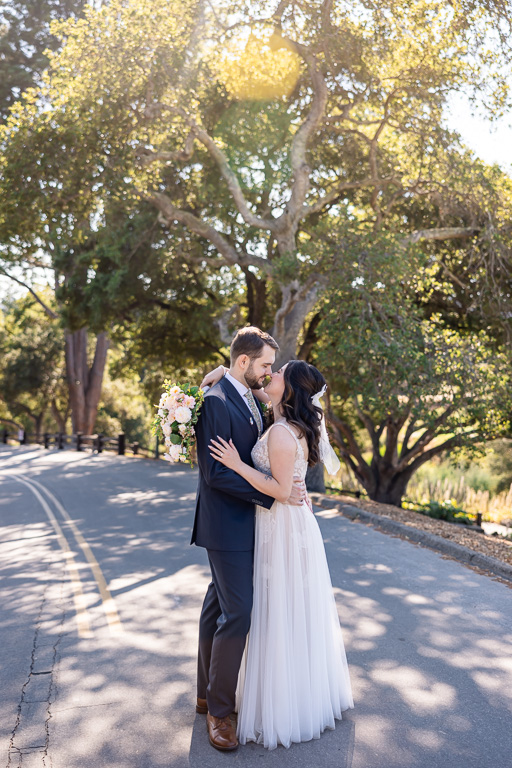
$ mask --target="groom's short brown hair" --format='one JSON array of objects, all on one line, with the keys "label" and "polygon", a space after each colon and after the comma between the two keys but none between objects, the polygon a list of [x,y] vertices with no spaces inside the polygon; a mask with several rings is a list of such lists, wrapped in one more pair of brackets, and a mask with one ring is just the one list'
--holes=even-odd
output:
[{"label": "groom's short brown hair", "polygon": [[254,326],[249,326],[241,329],[237,332],[231,343],[230,351],[231,363],[233,364],[239,356],[244,354],[253,359],[258,358],[261,354],[263,347],[266,345],[278,351],[279,346],[273,337],[269,334]]}]

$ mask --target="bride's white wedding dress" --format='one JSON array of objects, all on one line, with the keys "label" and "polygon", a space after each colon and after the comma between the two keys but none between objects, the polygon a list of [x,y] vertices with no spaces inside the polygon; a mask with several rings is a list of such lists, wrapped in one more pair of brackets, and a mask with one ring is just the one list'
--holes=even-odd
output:
[{"label": "bride's white wedding dress", "polygon": [[[239,742],[256,741],[271,750],[279,744],[289,747],[291,743],[318,738],[325,728],[333,728],[342,711],[353,707],[348,667],[322,538],[317,521],[306,503],[299,506],[289,506],[276,501],[270,510],[256,507],[255,559],[254,564],[254,599],[250,630],[240,672],[237,691],[238,733]],[[286,428],[296,439],[295,475],[305,478],[307,464],[302,447],[292,428],[281,420],[265,432],[253,448],[252,459],[257,469],[270,475],[268,436],[271,429]]]}]

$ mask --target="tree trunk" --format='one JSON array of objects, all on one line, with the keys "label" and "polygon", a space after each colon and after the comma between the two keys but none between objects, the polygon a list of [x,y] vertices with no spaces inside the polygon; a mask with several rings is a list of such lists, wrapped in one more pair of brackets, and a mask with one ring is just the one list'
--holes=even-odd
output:
[{"label": "tree trunk", "polygon": [[35,415],[34,419],[35,435],[35,439],[38,443],[41,438],[41,431],[42,423],[45,412],[43,409],[39,414]]},{"label": "tree trunk", "polygon": [[403,478],[401,474],[392,478],[391,482],[377,484],[375,490],[370,495],[371,500],[378,502],[392,505],[397,507],[401,507],[403,497],[405,494],[408,482],[408,478]]},{"label": "tree trunk", "polygon": [[86,327],[74,332],[66,331],[65,336],[66,368],[72,419],[72,429],[74,433],[93,434],[101,392],[103,378],[109,345],[109,341],[106,332],[101,332],[96,338],[95,352],[92,365],[89,369],[87,352],[88,332]]},{"label": "tree trunk", "polygon": [[55,399],[52,399],[51,406],[52,417],[56,420],[58,432],[62,433],[66,433],[66,420],[67,422],[66,414],[62,415],[59,410],[56,403]]},{"label": "tree trunk", "polygon": [[306,480],[306,487],[308,491],[314,492],[325,493],[324,464],[320,462],[312,467],[308,467],[305,480]]},{"label": "tree trunk", "polygon": [[279,346],[276,356],[275,368],[277,368],[292,359],[296,359],[298,351],[298,339],[307,316],[316,302],[319,290],[318,286],[314,286],[306,293],[305,297],[291,302],[292,306],[288,309],[286,305],[289,295],[299,288],[294,286],[287,286],[283,291],[283,303],[276,315],[274,326],[271,331],[271,335],[275,338]]},{"label": "tree trunk", "polygon": [[247,288],[247,303],[248,307],[247,320],[250,325],[259,327],[263,327],[267,298],[266,291],[267,287],[265,279],[256,277],[249,269],[243,269]]},{"label": "tree trunk", "polygon": [[380,461],[373,460],[371,464],[371,469],[374,480],[372,488],[365,487],[371,500],[400,507],[407,488],[408,483],[412,475],[409,467],[402,471],[397,471],[393,465],[385,463],[380,456]]}]

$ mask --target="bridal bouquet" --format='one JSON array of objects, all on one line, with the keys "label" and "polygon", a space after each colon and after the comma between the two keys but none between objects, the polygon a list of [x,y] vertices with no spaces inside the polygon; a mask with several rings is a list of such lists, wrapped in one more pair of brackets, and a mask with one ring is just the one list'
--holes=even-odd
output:
[{"label": "bridal bouquet", "polygon": [[197,422],[204,395],[202,390],[197,386],[173,384],[170,380],[164,380],[164,391],[160,398],[157,415],[153,422],[153,434],[164,440],[166,448],[164,459],[172,463],[187,462],[192,466],[193,462],[193,452],[196,441],[194,426]]}]

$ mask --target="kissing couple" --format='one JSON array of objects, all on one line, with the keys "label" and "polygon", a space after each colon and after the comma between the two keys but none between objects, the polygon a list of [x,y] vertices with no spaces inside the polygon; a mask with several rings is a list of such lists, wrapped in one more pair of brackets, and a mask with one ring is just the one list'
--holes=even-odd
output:
[{"label": "kissing couple", "polygon": [[[210,744],[218,750],[231,751],[251,740],[271,749],[317,738],[325,728],[333,728],[342,711],[353,707],[348,667],[321,533],[305,489],[306,469],[322,460],[332,473],[340,466],[329,444],[320,399],[327,387],[323,375],[312,365],[295,359],[272,374],[278,344],[270,335],[253,326],[240,329],[231,343],[229,371],[222,366],[206,376],[200,386],[213,385],[206,393],[196,428],[199,480],[192,543],[206,548],[212,575],[200,616],[196,712],[205,714]],[[265,432],[260,401],[272,403],[274,422]]]}]

